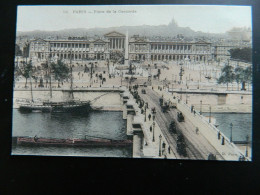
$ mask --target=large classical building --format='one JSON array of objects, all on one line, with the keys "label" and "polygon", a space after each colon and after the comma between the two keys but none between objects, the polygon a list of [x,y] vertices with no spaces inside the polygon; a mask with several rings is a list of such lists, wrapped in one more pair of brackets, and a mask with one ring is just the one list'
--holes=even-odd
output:
[{"label": "large classical building", "polygon": [[136,36],[131,37],[128,43],[126,43],[126,35],[114,31],[106,34],[101,38],[89,40],[49,40],[37,39],[30,42],[29,56],[32,60],[43,61],[47,60],[49,58],[63,59],[67,60],[80,61],[89,59],[90,60],[104,60],[111,59],[113,52],[125,52],[125,47],[128,46],[128,50],[129,60],[136,60],[167,61],[180,60],[203,61],[213,59],[214,55],[212,44],[205,41],[186,41],[182,39],[175,39],[159,41],[151,38],[147,38]]},{"label": "large classical building", "polygon": [[54,58],[61,59],[74,60],[73,61],[90,59],[95,60],[103,60],[110,59],[110,53],[113,51],[123,51],[125,46],[125,35],[116,32],[112,32],[104,35],[103,39],[91,40],[49,40],[37,39],[30,42],[29,56],[32,60],[35,59],[42,61],[46,60],[48,58]]},{"label": "large classical building", "polygon": [[36,58],[41,61],[43,61],[50,57],[51,58],[74,60],[91,59],[108,59],[109,57],[109,52],[108,45],[109,47],[109,42],[101,39],[93,41],[83,40],[48,40],[38,39],[30,42],[30,48],[29,57],[32,59],[36,59]]},{"label": "large classical building", "polygon": [[197,42],[180,40],[160,41],[155,41],[143,38],[138,38],[140,37],[136,36],[131,38],[129,42],[129,60],[140,60],[163,61],[183,60],[202,61],[206,61],[213,58],[212,57],[211,43],[203,41],[199,41]]}]

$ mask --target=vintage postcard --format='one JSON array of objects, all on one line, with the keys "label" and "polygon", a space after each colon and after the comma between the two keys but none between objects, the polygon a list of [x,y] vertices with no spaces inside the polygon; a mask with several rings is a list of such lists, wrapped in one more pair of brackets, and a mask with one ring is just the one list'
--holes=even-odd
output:
[{"label": "vintage postcard", "polygon": [[152,5],[114,5],[112,6],[17,6],[16,42],[15,46],[12,139],[12,155],[71,156],[99,157],[143,158],[236,161],[252,161],[252,19],[251,6]]}]

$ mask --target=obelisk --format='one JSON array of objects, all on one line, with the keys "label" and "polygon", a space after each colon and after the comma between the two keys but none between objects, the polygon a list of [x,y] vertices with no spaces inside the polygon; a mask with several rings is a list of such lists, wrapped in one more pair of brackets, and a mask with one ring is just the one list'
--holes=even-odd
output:
[{"label": "obelisk", "polygon": [[129,58],[128,50],[129,48],[128,43],[129,45],[128,38],[128,31],[126,32],[125,45],[125,60],[124,65],[130,66],[129,65],[129,61],[128,56]]}]

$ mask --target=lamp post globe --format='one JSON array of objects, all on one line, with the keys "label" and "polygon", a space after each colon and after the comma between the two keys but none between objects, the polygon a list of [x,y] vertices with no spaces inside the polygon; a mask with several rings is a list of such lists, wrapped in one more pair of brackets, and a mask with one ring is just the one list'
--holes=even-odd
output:
[{"label": "lamp post globe", "polygon": [[200,116],[202,113],[202,100],[200,100]]}]

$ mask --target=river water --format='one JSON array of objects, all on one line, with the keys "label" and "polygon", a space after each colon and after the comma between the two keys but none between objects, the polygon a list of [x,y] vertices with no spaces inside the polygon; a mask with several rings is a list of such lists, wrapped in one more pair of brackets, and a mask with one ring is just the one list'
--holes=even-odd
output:
[{"label": "river water", "polygon": [[[66,113],[20,113],[18,109],[13,109],[13,136],[27,136],[34,137],[36,134],[38,137],[51,138],[80,138],[84,139],[86,135],[90,136],[122,140],[127,138],[125,130],[126,126],[126,121],[122,119],[122,112],[94,111],[85,115],[81,115]],[[132,157],[132,149],[128,147],[66,147],[42,146],[32,147],[16,145],[13,145],[12,154],[17,155],[46,155],[53,156],[51,155],[66,156],[80,156],[103,157]]]},{"label": "river water", "polygon": [[[126,121],[122,119],[122,112],[95,111],[91,112],[86,115],[78,115],[67,113],[56,113],[52,114],[48,113],[20,113],[17,109],[13,109],[13,136],[27,136],[34,137],[36,134],[38,137],[53,138],[85,138],[86,135],[89,136],[99,137],[113,139],[127,139],[125,130],[126,126]],[[126,147],[67,147],[41,146],[33,147],[13,145],[12,154],[17,155],[37,155],[60,156],[79,156],[102,157],[132,157],[132,148]],[[252,140],[252,114],[216,113],[212,113],[211,116],[215,118],[218,125],[218,129],[224,133],[230,139],[230,123],[233,123],[232,134],[233,141],[245,141],[248,134],[250,140]],[[210,113],[203,113],[207,117]]]},{"label": "river water", "polygon": [[[218,126],[217,128],[222,132],[229,138],[230,138],[231,133],[231,129],[230,125],[232,122],[233,127],[232,128],[232,140],[235,141],[246,141],[246,137],[248,134],[250,142],[252,139],[252,114],[248,113],[213,113],[210,115],[216,119],[216,123]],[[209,113],[202,113],[204,114],[202,115],[209,116]]]}]

